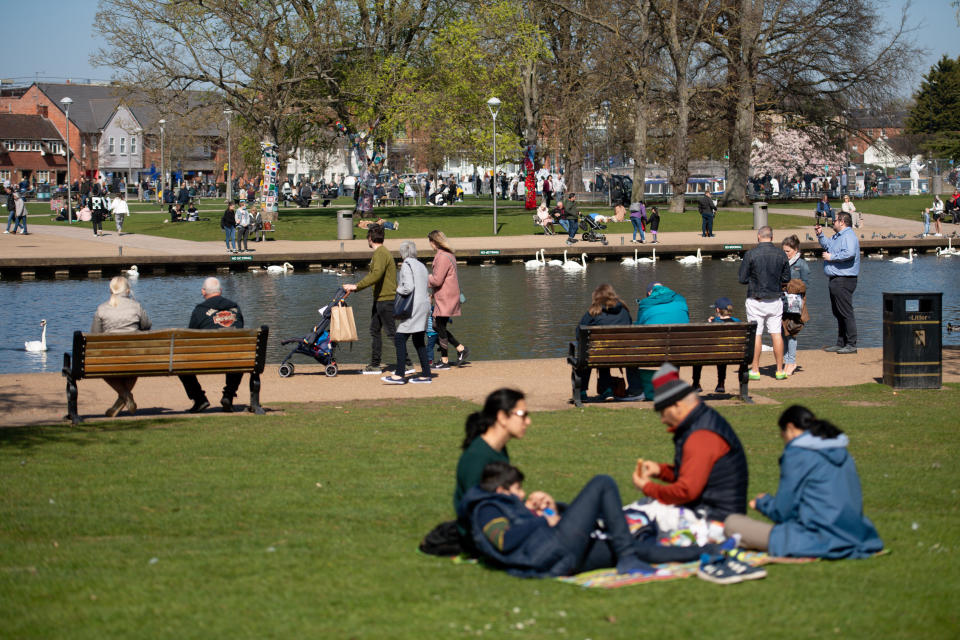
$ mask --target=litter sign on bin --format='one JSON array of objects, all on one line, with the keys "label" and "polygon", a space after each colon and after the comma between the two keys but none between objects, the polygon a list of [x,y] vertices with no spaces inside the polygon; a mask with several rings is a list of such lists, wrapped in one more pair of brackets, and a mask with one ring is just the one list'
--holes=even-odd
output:
[{"label": "litter sign on bin", "polygon": [[883,293],[883,383],[895,388],[936,389],[942,387],[942,293]]}]

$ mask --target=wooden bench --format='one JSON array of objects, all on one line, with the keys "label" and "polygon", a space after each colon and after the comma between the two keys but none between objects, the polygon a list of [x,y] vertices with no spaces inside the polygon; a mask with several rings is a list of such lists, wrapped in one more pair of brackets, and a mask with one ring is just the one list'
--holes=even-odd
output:
[{"label": "wooden bench", "polygon": [[653,325],[599,326],[580,325],[577,330],[577,340],[570,342],[567,360],[572,367],[573,402],[582,407],[581,396],[591,368],[608,367],[641,367],[656,368],[668,361],[675,366],[733,364],[739,365],[740,398],[747,403],[752,402],[748,394],[749,369],[754,353],[756,322],[746,323],[712,323]]},{"label": "wooden bench", "polygon": [[67,380],[67,393],[68,417],[75,426],[80,420],[77,409],[77,381],[92,378],[162,376],[244,373],[250,373],[250,411],[262,415],[264,411],[259,402],[260,375],[264,370],[269,329],[266,325],[256,329],[207,330],[183,329],[170,329],[132,333],[93,334],[74,331],[72,354],[65,352],[62,373]]}]

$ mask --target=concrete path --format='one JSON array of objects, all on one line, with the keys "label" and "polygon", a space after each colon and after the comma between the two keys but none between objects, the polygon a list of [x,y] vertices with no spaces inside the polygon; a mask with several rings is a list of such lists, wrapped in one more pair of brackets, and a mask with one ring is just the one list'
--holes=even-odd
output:
[{"label": "concrete path", "polygon": [[[268,366],[262,377],[261,402],[271,413],[282,410],[281,403],[306,403],[313,406],[371,400],[435,397],[453,397],[480,404],[492,390],[506,386],[522,389],[528,396],[528,403],[533,411],[575,409],[571,403],[570,369],[563,359],[481,361],[438,373],[430,385],[386,385],[377,376],[359,374],[360,365],[348,365],[334,378],[325,377],[318,365],[297,365],[295,375],[286,379],[278,377],[276,365]],[[772,354],[764,353],[761,359],[762,380],[750,383],[751,394],[757,403],[774,402],[764,396],[764,391],[773,388],[794,389],[858,385],[882,381],[882,349],[862,349],[854,355],[839,355],[818,351],[802,351],[798,356],[800,370],[786,381],[774,380]],[[65,382],[58,373],[0,375],[0,426],[43,424],[62,424],[66,409]],[[184,416],[190,404],[177,378],[141,378],[134,393],[140,408],[136,416],[122,419],[137,420],[146,417]],[[105,420],[103,413],[117,397],[103,380],[81,380],[79,384],[79,411],[84,420]],[[716,385],[716,367],[703,367],[702,385],[711,404],[740,404],[736,396],[711,394]],[[944,382],[960,382],[960,348],[947,348],[944,353]],[[200,380],[214,406],[207,413],[219,414],[219,400],[224,376],[201,376]],[[598,402],[585,405],[586,412],[597,406],[619,409],[653,411],[651,402]],[[944,395],[952,391],[930,391],[932,402],[952,402]],[[238,405],[249,401],[246,377],[237,400]],[[727,392],[736,392],[735,371],[727,373]],[[690,381],[690,368],[683,367],[680,376]],[[251,413],[237,414],[252,419]],[[51,352],[48,357],[62,357]]]}]

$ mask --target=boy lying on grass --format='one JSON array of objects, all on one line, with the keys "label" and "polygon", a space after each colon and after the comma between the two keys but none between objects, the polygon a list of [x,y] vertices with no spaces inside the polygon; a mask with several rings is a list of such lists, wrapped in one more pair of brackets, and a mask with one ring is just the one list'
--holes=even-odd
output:
[{"label": "boy lying on grass", "polygon": [[[491,462],[485,466],[481,484],[469,490],[460,505],[459,515],[469,523],[472,541],[485,559],[515,575],[526,577],[562,576],[603,568],[616,567],[618,573],[652,574],[654,570],[647,562],[695,561],[703,552],[716,553],[716,545],[684,547],[658,547],[653,535],[642,542],[632,537],[623,513],[617,484],[609,476],[597,475],[590,481],[560,516],[553,498],[544,492],[536,491],[527,496],[522,488],[524,476],[517,468],[503,462]],[[604,521],[605,527],[602,537],[597,535],[597,519]]]}]

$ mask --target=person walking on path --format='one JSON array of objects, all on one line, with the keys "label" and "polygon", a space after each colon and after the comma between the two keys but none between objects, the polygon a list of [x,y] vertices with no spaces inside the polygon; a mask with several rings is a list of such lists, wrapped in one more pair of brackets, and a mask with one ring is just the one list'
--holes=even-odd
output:
[{"label": "person walking on path", "polygon": [[225,233],[225,240],[227,252],[233,253],[237,252],[236,234],[236,215],[235,206],[232,202],[228,204],[219,224]]},{"label": "person walking on path", "polygon": [[363,375],[381,374],[382,343],[381,330],[389,340],[394,340],[396,332],[393,308],[397,285],[396,265],[391,254],[384,246],[384,229],[378,225],[367,229],[367,244],[373,251],[367,276],[357,283],[343,285],[344,291],[353,292],[373,286],[373,302],[370,321],[371,355],[369,364],[362,370]]},{"label": "person walking on path", "polygon": [[18,229],[22,226],[21,234],[28,235],[27,224],[27,209],[24,201],[19,192],[15,191],[14,190],[13,197],[15,219],[14,228],[14,234],[16,234]]},{"label": "person walking on path", "polygon": [[118,236],[123,235],[123,224],[125,219],[129,214],[129,209],[128,204],[125,199],[125,196],[122,192],[117,194],[113,201],[111,202],[110,209],[114,216]]},{"label": "person walking on path", "polygon": [[13,189],[10,187],[6,187],[5,191],[7,196],[6,202],[6,206],[8,210],[8,221],[4,233],[7,234],[11,233],[10,227],[14,224],[13,233],[16,234],[16,202],[13,196]]},{"label": "person walking on path", "polygon": [[579,209],[576,200],[576,193],[572,192],[568,194],[567,199],[563,207],[563,211],[560,223],[568,232],[568,238],[565,244],[570,245],[577,243],[575,236],[578,230],[579,222]]},{"label": "person walking on path", "polygon": [[428,240],[436,253],[428,281],[434,292],[434,327],[438,335],[438,343],[442,361],[434,365],[435,370],[449,369],[449,348],[451,344],[456,349],[458,366],[465,364],[469,355],[469,349],[455,338],[448,328],[451,318],[461,316],[461,293],[459,285],[455,256],[448,243],[447,238],[442,231],[435,230],[428,233]]},{"label": "person walking on path", "polygon": [[[93,195],[91,198],[91,218],[94,235],[100,237],[104,236],[102,228],[103,222],[109,214],[109,204],[107,195]],[[106,194],[105,190],[101,192]]]},{"label": "person walking on path", "polygon": [[702,219],[702,237],[714,237],[713,230],[713,226],[714,218],[717,212],[717,208],[715,203],[708,193],[703,193],[698,202],[698,209]]},{"label": "person walking on path", "polygon": [[413,344],[418,355],[421,367],[421,375],[410,379],[410,383],[431,383],[430,362],[426,346],[426,329],[431,307],[427,269],[417,258],[417,250],[414,242],[408,240],[401,243],[399,250],[403,262],[399,270],[396,290],[398,295],[413,295],[412,306],[409,316],[403,319],[396,328],[395,341],[397,356],[397,367],[394,375],[385,376],[381,379],[389,384],[403,384],[407,382],[404,369],[407,358],[406,344],[408,338],[412,336]]},{"label": "person walking on path", "polygon": [[786,379],[787,375],[783,372],[784,344],[782,338],[782,322],[783,306],[781,295],[783,287],[790,279],[790,266],[783,250],[773,244],[773,229],[768,226],[762,226],[757,233],[758,245],[745,254],[739,270],[739,283],[747,285],[746,314],[748,322],[757,322],[753,361],[749,375],[750,380],[760,380],[759,363],[762,347],[762,335],[765,327],[771,337],[776,364],[776,379]]},{"label": "person walking on path", "polygon": [[[193,329],[244,329],[244,320],[238,304],[222,296],[221,282],[216,278],[209,277],[204,280],[201,291],[204,301],[197,305],[192,312],[188,328]],[[192,413],[200,412],[211,406],[196,376],[192,374],[178,376],[188,396],[194,403],[188,411]],[[227,373],[221,400],[221,406],[224,412],[233,412],[233,402],[242,379],[243,373]]]},{"label": "person walking on path", "polygon": [[853,295],[856,289],[860,267],[860,256],[859,241],[852,227],[851,214],[840,212],[834,221],[833,227],[836,233],[829,239],[824,236],[821,225],[815,225],[815,231],[820,245],[823,250],[824,272],[829,281],[828,286],[832,312],[838,323],[838,337],[835,345],[824,347],[825,351],[843,354],[852,354],[857,352],[857,329],[853,303]]}]

